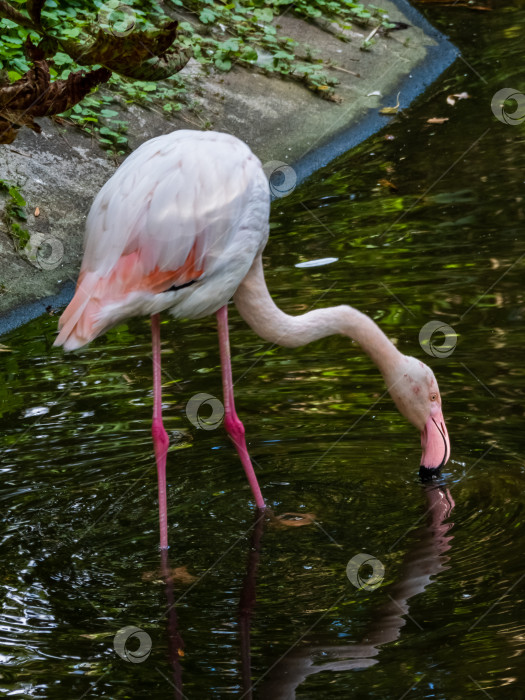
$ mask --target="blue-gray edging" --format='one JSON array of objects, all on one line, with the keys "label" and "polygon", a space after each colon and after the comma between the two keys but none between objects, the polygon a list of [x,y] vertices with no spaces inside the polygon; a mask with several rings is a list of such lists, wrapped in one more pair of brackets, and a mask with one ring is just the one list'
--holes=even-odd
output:
[{"label": "blue-gray edging", "polygon": [[51,296],[35,301],[20,305],[0,317],[0,336],[9,332],[37,318],[45,313],[50,306],[55,309],[66,305],[73,297],[75,286],[72,282],[67,282],[56,295]]},{"label": "blue-gray edging", "polygon": [[[431,38],[435,40],[436,44],[427,48],[427,57],[386,97],[386,101],[395,99],[396,93],[401,92],[400,108],[405,108],[447,69],[459,55],[459,50],[440,32],[434,27],[406,0],[392,0],[412,25],[419,27]],[[336,158],[342,155],[381,129],[388,123],[388,119],[378,114],[378,109],[370,109],[359,122],[342,131],[327,143],[317,147],[300,158],[293,166],[299,183]],[[21,305],[0,317],[0,336],[9,332],[27,323],[44,314],[49,307],[55,308],[65,306],[72,298],[75,286],[70,281],[62,287],[58,294],[36,301]]]}]

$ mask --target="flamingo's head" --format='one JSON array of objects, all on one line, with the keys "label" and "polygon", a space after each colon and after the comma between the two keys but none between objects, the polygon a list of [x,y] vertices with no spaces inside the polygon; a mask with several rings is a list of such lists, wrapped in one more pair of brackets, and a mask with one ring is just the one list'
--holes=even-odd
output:
[{"label": "flamingo's head", "polygon": [[427,365],[413,357],[402,356],[403,360],[393,373],[387,379],[390,393],[400,412],[408,421],[421,431],[421,439],[422,451],[420,474],[421,478],[425,480],[438,474],[440,468],[446,464],[450,456],[450,442],[442,411],[441,399],[438,384],[433,372]]}]

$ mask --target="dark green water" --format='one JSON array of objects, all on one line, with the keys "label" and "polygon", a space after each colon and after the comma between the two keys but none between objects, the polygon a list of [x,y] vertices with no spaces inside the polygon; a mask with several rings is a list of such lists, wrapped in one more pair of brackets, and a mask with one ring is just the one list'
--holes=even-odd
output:
[{"label": "dark green water", "polygon": [[[266,252],[267,281],[279,305],[295,314],[314,306],[349,303],[370,314],[403,351],[431,364],[439,380],[453,452],[437,491],[418,483],[419,435],[396,413],[374,366],[345,340],[334,337],[299,350],[271,348],[257,339],[232,309],[232,351],[238,405],[264,493],[275,512],[315,513],[316,524],[305,527],[254,527],[250,493],[235,453],[223,430],[196,430],[186,417],[186,402],[199,391],[220,397],[220,372],[214,320],[163,324],[165,422],[174,442],[168,461],[171,584],[159,568],[155,469],[150,441],[151,377],[149,322],[140,318],[111,332],[84,351],[65,356],[52,347],[57,317],[44,317],[1,339],[12,351],[0,353],[2,556],[1,560],[0,693],[17,698],[250,698],[275,699],[295,696],[299,699],[525,698],[524,446],[523,415],[524,368],[523,228],[525,219],[524,129],[497,122],[489,108],[493,94],[504,87],[525,90],[522,67],[525,6],[494,3],[492,13],[440,8],[428,15],[465,52],[463,57],[410,109],[384,131],[315,176],[289,196],[274,203],[272,236]],[[455,351],[445,359],[427,356],[418,343],[419,329],[434,318],[452,326],[459,336]],[[356,589],[345,576],[347,561],[362,551],[378,558],[386,568],[383,584],[374,590]],[[151,641],[151,656],[137,664],[121,659],[113,649],[115,632],[133,625],[145,631]],[[331,255],[340,261],[324,267],[297,269],[295,263]],[[445,96],[465,91],[471,96],[449,107]],[[377,184],[383,177],[396,185],[397,192]],[[431,117],[450,117],[444,124],[427,124]]]}]

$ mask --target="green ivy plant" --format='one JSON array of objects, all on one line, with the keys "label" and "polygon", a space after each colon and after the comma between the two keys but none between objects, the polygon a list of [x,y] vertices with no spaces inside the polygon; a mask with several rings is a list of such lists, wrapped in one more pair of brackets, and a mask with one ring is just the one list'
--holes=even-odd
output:
[{"label": "green ivy plant", "polygon": [[21,193],[19,188],[15,183],[0,179],[0,192],[7,194],[7,201],[4,210],[4,220],[6,224],[8,232],[14,241],[17,250],[23,249],[29,241],[30,235],[27,229],[19,223],[27,221],[27,214],[25,208],[27,203]]}]

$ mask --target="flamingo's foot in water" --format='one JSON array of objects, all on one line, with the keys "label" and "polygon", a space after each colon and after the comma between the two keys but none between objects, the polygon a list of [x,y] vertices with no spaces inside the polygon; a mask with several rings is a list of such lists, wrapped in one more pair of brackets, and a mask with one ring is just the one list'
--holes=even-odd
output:
[{"label": "flamingo's foot in water", "polygon": [[419,475],[420,479],[423,483],[431,481],[435,478],[439,478],[441,475],[441,467],[433,468],[428,468],[422,465],[421,464],[419,471]]}]

